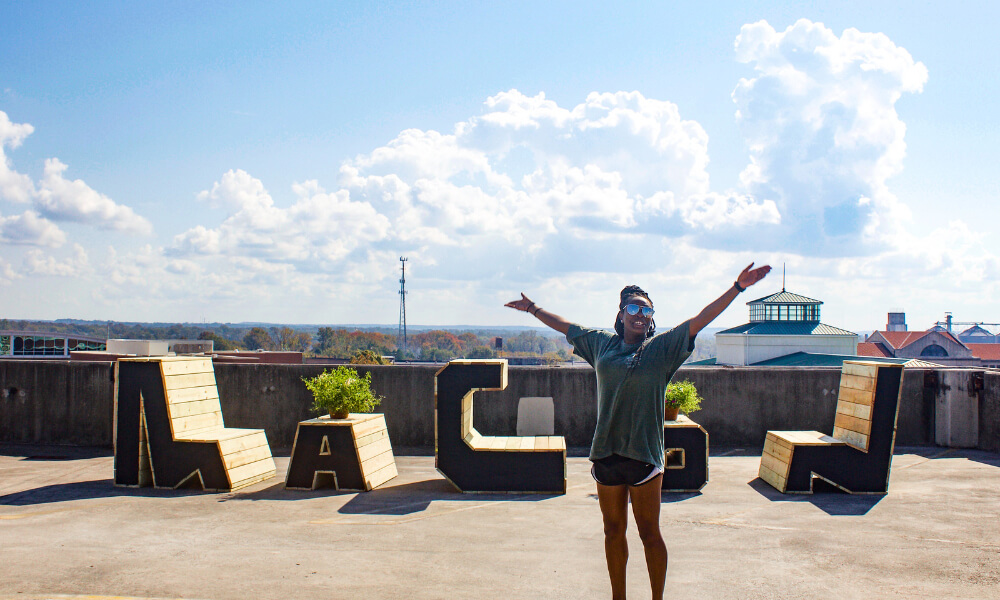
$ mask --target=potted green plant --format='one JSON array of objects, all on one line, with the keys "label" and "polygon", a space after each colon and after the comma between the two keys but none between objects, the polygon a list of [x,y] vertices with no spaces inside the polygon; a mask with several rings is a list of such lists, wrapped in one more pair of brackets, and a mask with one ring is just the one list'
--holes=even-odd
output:
[{"label": "potted green plant", "polygon": [[700,406],[702,399],[698,394],[697,390],[694,384],[688,380],[677,382],[672,382],[668,384],[665,394],[665,420],[670,421],[676,420],[679,412],[683,412],[687,414],[700,410]]},{"label": "potted green plant", "polygon": [[371,379],[370,372],[361,377],[355,369],[342,366],[332,370],[326,370],[318,376],[302,379],[306,386],[313,394],[313,409],[320,415],[327,413],[334,419],[343,419],[353,412],[371,412],[384,399],[374,394],[370,387]]}]

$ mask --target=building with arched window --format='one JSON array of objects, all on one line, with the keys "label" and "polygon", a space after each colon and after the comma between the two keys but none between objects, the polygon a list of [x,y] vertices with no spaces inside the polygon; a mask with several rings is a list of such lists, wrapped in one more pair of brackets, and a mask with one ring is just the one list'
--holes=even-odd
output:
[{"label": "building with arched window", "polygon": [[0,358],[16,358],[20,357],[43,358],[47,357],[56,358],[70,358],[70,352],[77,351],[104,351],[106,347],[106,340],[84,336],[45,332],[5,331],[0,331]]},{"label": "building with arched window", "polygon": [[796,294],[784,290],[749,302],[750,321],[743,325],[715,333],[717,356],[714,364],[727,365],[750,365],[797,353],[856,356],[859,337],[856,333],[821,323],[821,301]]},{"label": "building with arched window", "polygon": [[991,361],[985,361],[974,353],[971,348],[945,329],[936,327],[926,331],[875,331],[866,338],[865,342],[859,345],[858,354],[863,356],[924,359],[940,365],[949,366],[994,366]]}]

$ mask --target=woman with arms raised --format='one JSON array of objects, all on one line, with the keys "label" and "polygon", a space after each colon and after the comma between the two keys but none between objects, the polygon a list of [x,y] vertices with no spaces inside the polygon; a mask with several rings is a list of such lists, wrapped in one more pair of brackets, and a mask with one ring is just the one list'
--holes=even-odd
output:
[{"label": "woman with arms raised", "polygon": [[662,598],[667,567],[667,550],[659,528],[663,457],[664,393],[668,382],[693,349],[695,336],[728,307],[738,294],[759,281],[770,271],[769,265],[754,269],[751,262],[728,290],[693,318],[664,333],[655,334],[654,309],[648,294],[636,285],[622,289],[613,332],[583,328],[539,307],[522,293],[521,298],[505,305],[531,314],[546,325],[565,335],[576,352],[595,368],[597,376],[598,414],[590,458],[604,524],[606,557],[614,600],[624,599],[628,550],[626,538],[627,508],[630,500],[644,551],[654,599]]}]

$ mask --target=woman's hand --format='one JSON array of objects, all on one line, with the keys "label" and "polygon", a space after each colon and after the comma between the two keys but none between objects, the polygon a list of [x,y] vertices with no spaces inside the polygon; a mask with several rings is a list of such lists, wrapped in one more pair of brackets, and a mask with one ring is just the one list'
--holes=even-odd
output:
[{"label": "woman's hand", "polygon": [[504,306],[512,308],[524,312],[528,312],[529,309],[535,305],[525,294],[521,293],[521,299],[512,301],[505,304]]},{"label": "woman's hand", "polygon": [[761,280],[770,272],[771,268],[769,265],[762,266],[756,269],[752,269],[754,263],[752,262],[740,273],[736,280],[739,287],[745,289],[753,285]]},{"label": "woman's hand", "polygon": [[724,294],[707,306],[697,315],[689,321],[689,337],[693,338],[727,308],[740,292],[760,281],[770,272],[771,267],[767,265],[753,269],[754,262],[749,264],[739,275],[733,285]]},{"label": "woman's hand", "polygon": [[505,306],[524,312],[530,313],[545,325],[565,335],[568,331],[570,323],[558,315],[549,312],[544,310],[539,307],[524,294],[521,292],[521,299],[508,302]]}]

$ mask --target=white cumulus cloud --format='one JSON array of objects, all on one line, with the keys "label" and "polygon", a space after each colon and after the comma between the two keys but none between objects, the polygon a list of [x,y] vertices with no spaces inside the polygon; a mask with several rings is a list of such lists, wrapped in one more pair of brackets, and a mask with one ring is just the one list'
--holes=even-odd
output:
[{"label": "white cumulus cloud", "polygon": [[89,256],[81,245],[74,243],[72,255],[66,257],[61,260],[51,255],[47,255],[40,250],[36,249],[29,251],[24,259],[24,271],[29,274],[68,277],[74,277],[79,276],[90,270]]},{"label": "white cumulus cloud", "polygon": [[129,207],[116,203],[105,195],[94,190],[81,180],[69,180],[63,177],[63,173],[68,167],[56,158],[49,158],[45,162],[43,179],[39,182],[36,198],[36,204],[45,215],[56,221],[70,221],[90,224],[102,229],[114,230],[137,234],[147,235],[152,233],[152,226],[148,220],[139,216]]},{"label": "white cumulus cloud", "polygon": [[79,179],[73,180],[66,179],[63,174],[69,168],[56,157],[45,160],[42,180],[35,182],[28,175],[15,171],[3,148],[16,148],[35,130],[29,123],[13,124],[5,112],[0,111],[0,199],[21,203],[32,203],[34,209],[17,218],[29,229],[19,234],[4,230],[4,238],[21,243],[43,245],[59,245],[65,241],[65,236],[50,221],[83,223],[102,229],[145,235],[152,234],[152,226],[149,221],[138,215],[129,207],[115,202],[107,196],[98,192]]},{"label": "white cumulus cloud", "polygon": [[740,176],[747,192],[755,198],[775,201],[782,218],[780,226],[762,231],[774,245],[807,254],[861,254],[885,250],[887,240],[910,218],[906,206],[888,190],[887,180],[903,169],[905,127],[894,106],[903,93],[919,93],[928,76],[926,67],[883,34],[848,29],[839,37],[824,25],[803,19],[779,33],[765,21],[743,26],[734,46],[738,60],[753,65],[755,77],[741,80],[732,95],[738,108],[737,117],[748,144],[751,162]]},{"label": "white cumulus cloud", "polygon": [[66,234],[55,224],[30,209],[19,215],[5,217],[0,214],[0,241],[15,244],[56,247],[62,246],[66,241]]},{"label": "white cumulus cloud", "polygon": [[289,208],[276,207],[270,194],[259,180],[240,170],[230,170],[210,189],[199,194],[200,199],[228,211],[228,217],[216,228],[197,226],[175,237],[170,253],[181,256],[191,255],[248,257],[280,264],[296,264],[300,270],[329,271],[356,250],[366,250],[368,245],[386,239],[390,222],[365,202],[353,201],[347,191],[328,193],[314,181],[294,185],[297,201]]},{"label": "white cumulus cloud", "polygon": [[22,203],[29,202],[34,194],[34,188],[31,178],[14,170],[4,150],[5,147],[13,149],[21,145],[22,141],[35,130],[30,124],[18,124],[11,122],[6,112],[0,111],[0,198]]}]

